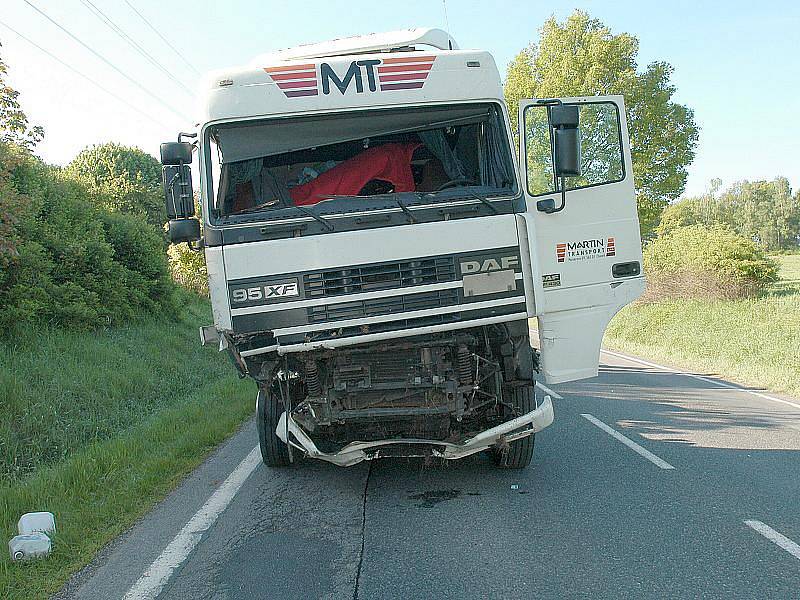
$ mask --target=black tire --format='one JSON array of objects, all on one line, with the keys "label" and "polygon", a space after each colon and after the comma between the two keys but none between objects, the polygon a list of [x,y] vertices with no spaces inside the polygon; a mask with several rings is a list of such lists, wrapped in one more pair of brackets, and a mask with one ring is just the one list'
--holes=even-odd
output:
[{"label": "black tire", "polygon": [[[501,468],[508,469],[520,469],[528,467],[531,462],[534,450],[535,434],[510,443],[506,449],[494,449],[492,454],[496,465]],[[535,409],[535,388],[531,385],[512,387],[506,399],[516,408],[519,415],[527,413]]]},{"label": "black tire", "polygon": [[269,467],[285,467],[291,464],[287,445],[277,436],[276,430],[280,417],[284,410],[283,404],[280,398],[275,396],[270,389],[259,387],[256,405],[258,437],[263,462]]}]

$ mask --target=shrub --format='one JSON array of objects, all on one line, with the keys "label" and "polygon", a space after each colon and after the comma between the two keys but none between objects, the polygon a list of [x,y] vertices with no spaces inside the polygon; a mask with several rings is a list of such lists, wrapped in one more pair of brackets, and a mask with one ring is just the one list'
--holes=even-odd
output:
[{"label": "shrub", "polygon": [[138,310],[175,310],[176,302],[160,234],[141,220],[129,215],[109,213],[87,200],[92,192],[85,184],[25,153],[14,154],[6,144],[0,144],[0,208],[9,197],[16,208],[10,234],[2,234],[13,241],[13,253],[8,252],[0,276],[0,329],[6,331],[18,324],[34,322],[85,328],[129,320]]},{"label": "shrub", "polygon": [[677,298],[740,298],[754,295],[762,291],[766,285],[777,280],[778,265],[772,260],[753,242],[720,225],[708,227],[701,224],[674,228],[671,232],[656,239],[645,248],[644,257],[645,270],[648,280],[648,291],[645,298],[651,300],[667,297]]},{"label": "shrub", "polygon": [[12,172],[24,161],[25,153],[21,148],[9,143],[0,143],[0,287],[11,260],[18,255],[19,234],[16,227],[20,217],[27,209],[28,199],[17,191],[11,179]]},{"label": "shrub", "polygon": [[161,187],[161,166],[157,159],[137,148],[124,146],[112,142],[85,148],[71,162],[66,169],[68,176],[79,179],[87,184],[92,191],[91,198],[94,203],[107,210],[137,215],[143,218],[156,229],[161,230],[166,220],[166,214]]},{"label": "shrub", "polygon": [[168,247],[169,266],[174,281],[186,289],[203,296],[208,296],[208,289],[207,270],[204,253],[190,249],[187,244],[178,244]]}]

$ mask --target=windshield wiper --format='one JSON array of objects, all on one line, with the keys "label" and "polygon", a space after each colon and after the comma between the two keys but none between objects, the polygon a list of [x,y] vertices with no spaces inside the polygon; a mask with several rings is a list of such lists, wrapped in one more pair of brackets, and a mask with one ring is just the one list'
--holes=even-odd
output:
[{"label": "windshield wiper", "polygon": [[414,224],[420,222],[420,221],[408,206],[399,196],[400,193],[396,192],[388,192],[383,194],[375,194],[370,196],[348,195],[330,195],[325,199],[346,199],[350,198],[363,199],[374,199],[385,198],[394,201],[396,205],[400,208],[407,217],[410,223]]},{"label": "windshield wiper", "polygon": [[266,203],[258,205],[249,208],[240,210],[229,214],[228,217],[242,215],[254,213],[270,209],[275,207],[277,203],[271,204]]},{"label": "windshield wiper", "polygon": [[402,200],[398,197],[394,199],[398,206],[404,213],[412,224],[420,222],[419,220]]},{"label": "windshield wiper", "polygon": [[[328,232],[332,232],[336,230],[333,225],[326,219],[314,213],[310,210],[302,206],[295,205],[291,207],[312,218],[323,225]],[[263,204],[229,214],[228,217],[250,214],[274,208],[274,205]]]},{"label": "windshield wiper", "polygon": [[484,196],[474,191],[465,188],[464,193],[458,195],[453,198],[463,197],[465,196],[474,198],[478,200],[489,208],[495,215],[499,214],[497,207]]},{"label": "windshield wiper", "polygon": [[322,224],[328,232],[332,232],[336,230],[333,225],[326,219],[314,213],[310,210],[302,206],[296,205],[292,207],[298,210],[304,214],[312,218]]}]

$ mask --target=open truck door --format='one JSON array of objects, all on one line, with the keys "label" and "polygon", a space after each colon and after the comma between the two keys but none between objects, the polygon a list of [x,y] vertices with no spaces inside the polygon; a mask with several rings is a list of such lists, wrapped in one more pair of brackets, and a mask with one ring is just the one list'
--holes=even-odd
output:
[{"label": "open truck door", "polygon": [[588,97],[521,101],[519,109],[520,157],[527,207],[523,215],[530,253],[534,307],[533,313],[538,319],[542,372],[547,382],[556,383],[591,377],[597,375],[600,347],[607,324],[618,310],[638,297],[644,289],[641,243],[623,96]]}]

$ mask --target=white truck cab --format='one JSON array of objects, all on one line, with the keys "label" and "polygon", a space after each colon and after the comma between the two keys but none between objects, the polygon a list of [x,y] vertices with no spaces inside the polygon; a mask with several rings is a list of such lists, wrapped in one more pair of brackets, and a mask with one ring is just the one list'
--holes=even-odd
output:
[{"label": "white truck cab", "polygon": [[[489,449],[499,466],[521,468],[531,461],[534,434],[553,421],[551,399],[538,397],[534,381],[563,382],[597,375],[600,344],[610,317],[643,292],[640,241],[624,103],[620,96],[527,100],[519,105],[518,143],[514,142],[498,70],[490,53],[460,49],[447,33],[434,29],[414,29],[303,46],[260,57],[247,67],[214,73],[207,83],[197,142],[203,222],[201,243],[206,259],[215,325],[202,330],[204,341],[218,340],[242,373],[253,378],[258,385],[257,414],[262,454],[267,465],[282,466],[307,455],[343,465],[384,456],[433,456],[453,459]],[[192,199],[191,174],[192,144],[180,141],[161,145],[171,240],[196,243],[201,237]],[[538,317],[539,349],[531,348],[528,319]]]}]

